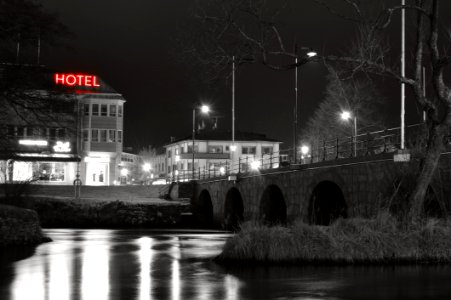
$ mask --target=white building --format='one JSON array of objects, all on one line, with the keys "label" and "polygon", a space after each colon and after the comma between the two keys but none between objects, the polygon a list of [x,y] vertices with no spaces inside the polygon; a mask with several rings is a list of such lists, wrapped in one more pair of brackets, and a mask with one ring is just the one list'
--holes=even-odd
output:
[{"label": "white building", "polygon": [[[165,146],[166,150],[166,154],[167,176],[176,179],[191,179],[194,172],[194,178],[211,175],[210,176],[249,171],[252,165],[260,169],[277,168],[279,165],[279,147],[281,142],[276,140],[270,139],[261,134],[240,132],[235,132],[235,151],[231,151],[232,144],[230,131],[210,130],[212,131],[201,131],[196,137],[194,144],[194,156],[192,151],[193,145],[193,141],[191,137],[187,137],[173,142]],[[194,159],[194,170],[193,169],[193,157]]]}]

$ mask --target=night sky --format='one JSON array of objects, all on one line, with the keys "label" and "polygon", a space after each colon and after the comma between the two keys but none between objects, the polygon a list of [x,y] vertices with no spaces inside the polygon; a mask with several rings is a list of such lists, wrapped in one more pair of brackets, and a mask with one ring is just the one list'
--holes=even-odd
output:
[{"label": "night sky", "polygon": [[[171,136],[180,138],[191,134],[193,104],[200,101],[209,103],[219,119],[219,128],[231,129],[231,83],[225,79],[213,86],[200,85],[192,80],[197,72],[177,58],[178,47],[176,37],[188,20],[194,1],[180,0],[133,0],[129,1],[107,0],[73,1],[43,0],[44,6],[50,11],[60,14],[62,20],[76,36],[70,43],[70,48],[44,49],[41,62],[47,66],[69,71],[76,71],[97,74],[128,100],[125,107],[125,146],[133,146],[135,151],[147,145],[160,146],[168,142]],[[283,148],[291,148],[294,95],[294,71],[273,71],[257,65],[246,65],[238,71],[236,83],[236,126],[238,130],[264,133],[269,137],[284,141]],[[343,52],[353,36],[352,24],[342,20],[310,1],[292,1],[290,8],[284,16],[284,27],[291,36],[296,37],[299,45],[310,47],[321,53]],[[300,128],[322,99],[326,83],[326,69],[320,64],[309,64],[303,66],[300,72]],[[387,102],[385,109],[389,127],[399,126],[399,87],[388,80],[383,84]],[[419,119],[415,105],[408,93],[406,122],[415,122]],[[394,22],[392,38],[396,42],[400,35],[399,22]],[[450,11],[449,4],[444,0],[442,10]],[[394,45],[393,52],[399,55],[399,45]],[[412,38],[413,34],[408,33],[408,38]]]}]

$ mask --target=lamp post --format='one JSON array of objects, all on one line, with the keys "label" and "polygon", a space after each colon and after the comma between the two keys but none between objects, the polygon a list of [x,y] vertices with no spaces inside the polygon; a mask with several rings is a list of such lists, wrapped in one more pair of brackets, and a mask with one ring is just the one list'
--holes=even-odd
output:
[{"label": "lamp post", "polygon": [[358,156],[357,155],[356,142],[357,144],[357,119],[355,115],[352,117],[352,114],[348,111],[343,111],[341,114],[341,118],[344,120],[349,120],[349,119],[353,118],[354,126],[353,138],[354,146],[354,157]]},{"label": "lamp post", "polygon": [[[192,116],[193,120],[192,135],[192,180],[194,180],[194,170],[195,152],[195,126],[196,110],[199,108],[194,106]],[[209,106],[205,105],[203,105],[200,107],[200,111],[205,114],[207,114],[209,111]]]},{"label": "lamp post", "polygon": [[143,172],[144,170],[144,175],[146,179],[145,181],[147,185],[148,184],[149,184],[148,178],[150,177],[146,175],[148,174],[146,173],[150,173],[151,168],[151,164],[149,163],[144,163],[142,167]]},{"label": "lamp post", "polygon": [[[297,160],[297,139],[298,117],[298,100],[299,96],[298,89],[298,65],[297,46],[295,43],[295,51],[294,49],[295,55],[295,100],[294,115],[293,136],[293,141],[294,161],[296,164]],[[306,53],[306,57],[304,57],[301,64],[299,65],[302,65],[310,61],[310,58],[317,56],[317,52],[311,50]]]}]

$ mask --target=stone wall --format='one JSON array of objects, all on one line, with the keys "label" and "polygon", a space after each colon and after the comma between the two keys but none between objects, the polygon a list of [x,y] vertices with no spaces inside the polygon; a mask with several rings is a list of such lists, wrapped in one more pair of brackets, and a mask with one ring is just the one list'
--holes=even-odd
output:
[{"label": "stone wall", "polygon": [[[318,197],[318,193],[315,189],[321,183],[327,182],[329,187],[335,188],[338,192],[330,197],[343,197],[346,207],[346,216],[351,217],[361,216],[366,217],[373,216],[388,205],[387,201],[392,193],[396,184],[404,174],[417,165],[418,159],[410,163],[393,163],[393,154],[382,154],[369,158],[342,159],[338,160],[299,166],[295,168],[278,169],[249,174],[242,174],[236,182],[228,181],[225,177],[220,179],[199,181],[193,200],[194,205],[202,192],[207,191],[211,198],[214,218],[220,224],[226,216],[225,206],[227,192],[233,187],[237,188],[243,200],[244,220],[259,219],[262,213],[262,198],[265,191],[269,186],[275,186],[281,191],[286,207],[287,220],[301,219],[307,223],[311,215],[310,207],[313,197]],[[451,205],[451,187],[449,183],[451,179],[451,155],[443,154],[431,187],[437,199],[445,212],[449,212]]]},{"label": "stone wall", "polygon": [[189,203],[171,203],[167,204],[157,203],[151,203],[147,204],[117,201],[106,202],[98,201],[79,201],[54,199],[43,197],[36,197],[31,200],[30,206],[38,213],[42,227],[65,227],[88,228],[160,228],[181,227],[185,226],[184,215],[190,211]]}]

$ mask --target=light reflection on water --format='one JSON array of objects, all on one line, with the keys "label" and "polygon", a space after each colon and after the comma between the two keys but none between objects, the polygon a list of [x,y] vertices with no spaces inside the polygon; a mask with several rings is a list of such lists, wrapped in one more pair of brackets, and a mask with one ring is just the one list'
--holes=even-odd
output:
[{"label": "light reflection on water", "polygon": [[79,230],[57,229],[45,231],[55,241],[37,247],[33,253],[0,252],[0,300],[91,300],[134,299],[139,300],[172,299],[176,300],[193,299],[377,299],[450,299],[451,291],[450,279],[451,266],[377,267],[297,267],[222,268],[210,260],[219,253],[229,234],[159,233],[148,231],[116,230]]}]

